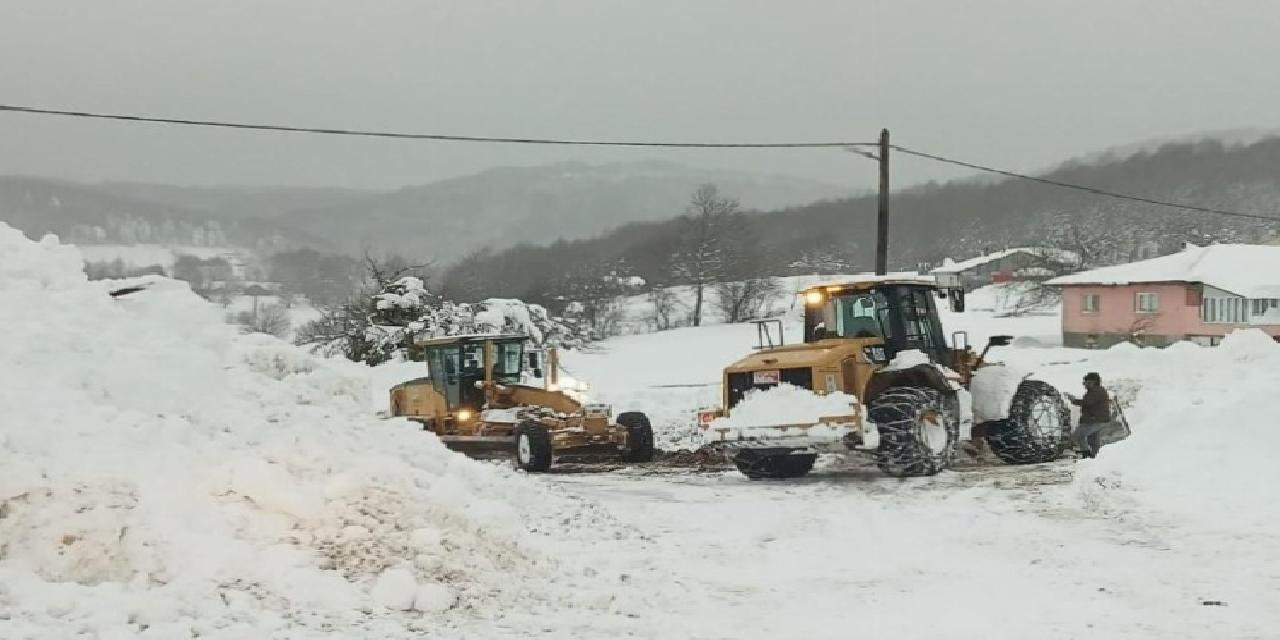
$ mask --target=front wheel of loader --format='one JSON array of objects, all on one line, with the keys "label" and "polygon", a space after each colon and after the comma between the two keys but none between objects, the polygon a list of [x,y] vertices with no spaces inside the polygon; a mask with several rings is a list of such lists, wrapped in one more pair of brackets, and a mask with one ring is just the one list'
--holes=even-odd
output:
[{"label": "front wheel of loader", "polygon": [[880,440],[876,453],[877,466],[886,474],[897,477],[933,476],[951,465],[959,433],[959,418],[957,409],[935,389],[915,387],[891,387],[875,398],[868,406],[868,418],[877,425]]},{"label": "front wheel of loader", "polygon": [[625,428],[627,433],[626,445],[623,457],[626,462],[651,462],[655,455],[654,437],[650,421],[643,412],[626,412],[618,415],[616,422],[620,426]]},{"label": "front wheel of loader", "polygon": [[814,453],[799,453],[788,450],[777,451],[773,450],[743,449],[733,456],[734,464],[742,474],[753,480],[768,479],[782,479],[802,477],[811,471],[818,456]]},{"label": "front wheel of loader", "polygon": [[550,433],[546,426],[535,421],[527,421],[518,425],[515,431],[515,455],[517,466],[527,472],[546,472],[552,465],[552,445]]},{"label": "front wheel of loader", "polygon": [[1032,464],[1052,461],[1060,457],[1069,445],[1071,429],[1070,413],[1060,393],[1052,386],[1044,382],[1033,380],[1023,380],[1014,394],[1007,419],[991,425],[987,441],[993,453],[1006,464]]}]

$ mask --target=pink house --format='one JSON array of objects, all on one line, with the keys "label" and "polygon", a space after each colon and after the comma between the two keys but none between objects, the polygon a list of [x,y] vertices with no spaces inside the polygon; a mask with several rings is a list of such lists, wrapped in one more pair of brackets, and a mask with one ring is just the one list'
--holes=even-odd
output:
[{"label": "pink house", "polygon": [[1216,345],[1223,336],[1238,328],[1258,328],[1280,340],[1280,246],[1222,244],[1203,247],[1190,246],[1176,254],[1059,277],[1046,282],[1062,289],[1062,328],[1065,347],[1105,347],[1125,341],[1161,347],[1184,339],[1206,345]]}]

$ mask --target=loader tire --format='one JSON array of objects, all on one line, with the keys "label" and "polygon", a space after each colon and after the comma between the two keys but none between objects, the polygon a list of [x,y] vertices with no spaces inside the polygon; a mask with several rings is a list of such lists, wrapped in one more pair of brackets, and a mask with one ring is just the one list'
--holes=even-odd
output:
[{"label": "loader tire", "polygon": [[784,479],[801,477],[809,473],[813,468],[817,455],[812,453],[781,452],[777,453],[751,449],[745,449],[738,452],[733,458],[734,464],[742,474],[753,480],[768,479]]},{"label": "loader tire", "polygon": [[641,463],[650,462],[654,459],[655,451],[653,431],[649,420],[643,412],[626,412],[618,415],[616,422],[620,426],[625,427],[627,434],[626,445],[623,456],[624,461]]},{"label": "loader tire", "polygon": [[551,468],[553,452],[550,433],[546,426],[538,422],[530,420],[519,424],[515,431],[515,448],[514,453],[517,467],[527,472],[544,472]]},{"label": "loader tire", "polygon": [[879,444],[875,455],[877,466],[886,474],[897,477],[910,477],[935,475],[951,465],[959,435],[959,418],[958,407],[934,389],[917,387],[891,387],[880,394],[868,405],[868,417],[876,424],[879,435]]},{"label": "loader tire", "polygon": [[1017,389],[1011,402],[1008,418],[991,425],[988,430],[987,441],[992,451],[999,459],[1008,464],[1032,464],[1052,461],[1063,455],[1070,443],[1071,426],[1070,413],[1059,391],[1047,383],[1034,380],[1024,380]]}]

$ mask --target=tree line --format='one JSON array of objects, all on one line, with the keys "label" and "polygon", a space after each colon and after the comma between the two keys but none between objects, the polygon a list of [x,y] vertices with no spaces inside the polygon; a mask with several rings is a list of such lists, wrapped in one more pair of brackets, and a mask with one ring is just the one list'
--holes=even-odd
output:
[{"label": "tree line", "polygon": [[[683,215],[661,222],[630,224],[593,239],[555,242],[548,246],[520,245],[504,251],[480,250],[442,271],[440,284],[451,296],[463,299],[480,295],[516,297],[552,305],[564,300],[595,297],[605,275],[642,279],[648,292],[672,285],[688,285],[704,291],[710,282],[748,282],[772,275],[855,273],[873,269],[876,197],[868,195],[761,213],[716,208],[728,197],[717,193],[709,199],[695,194]],[[1276,222],[1225,217],[1119,200],[1017,180],[979,178],[915,186],[893,193],[889,244],[891,269],[911,270],[940,264],[945,257],[965,258],[1013,246],[1040,246],[1070,250],[1082,258],[1073,268],[1084,269],[1172,253],[1187,243],[1259,242],[1280,228]],[[1105,157],[1095,162],[1064,165],[1043,175],[1056,180],[1197,205],[1266,213],[1280,210],[1280,138],[1269,138],[1249,145],[1229,146],[1214,141],[1170,144],[1124,157]],[[705,253],[709,236],[720,242],[715,252]],[[713,273],[703,268],[713,262]]]}]

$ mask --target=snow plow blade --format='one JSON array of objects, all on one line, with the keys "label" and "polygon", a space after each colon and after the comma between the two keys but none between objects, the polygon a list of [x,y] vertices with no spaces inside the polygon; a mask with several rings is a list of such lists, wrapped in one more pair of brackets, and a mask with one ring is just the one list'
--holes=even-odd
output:
[{"label": "snow plow blade", "polygon": [[784,424],[735,428],[709,428],[705,441],[707,446],[726,449],[768,449],[779,448],[795,450],[802,449],[831,450],[840,451],[874,446],[878,439],[875,429],[870,427],[857,416],[846,416],[821,417],[817,422]]},{"label": "snow plow blade", "polygon": [[498,436],[473,436],[443,435],[438,437],[449,449],[471,457],[480,458],[487,458],[509,456],[515,445],[515,439],[512,435]]}]

